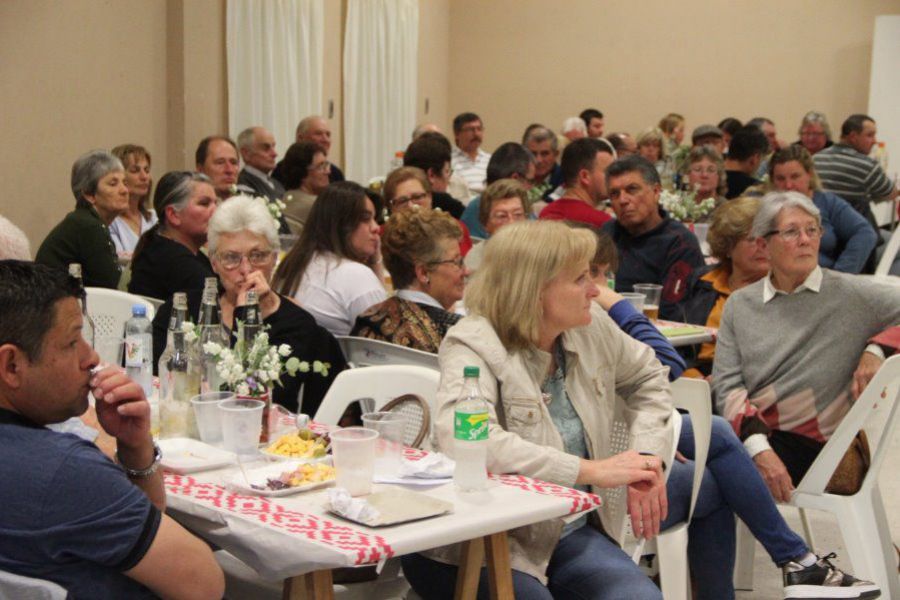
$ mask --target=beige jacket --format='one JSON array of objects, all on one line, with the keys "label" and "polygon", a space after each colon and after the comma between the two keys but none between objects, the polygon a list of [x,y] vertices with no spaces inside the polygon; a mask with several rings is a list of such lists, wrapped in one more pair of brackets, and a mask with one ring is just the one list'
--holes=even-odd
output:
[{"label": "beige jacket", "polygon": [[[540,386],[550,365],[551,354],[535,349],[509,353],[503,346],[489,322],[480,316],[469,316],[448,331],[440,349],[441,380],[437,398],[438,408],[435,424],[439,450],[453,456],[453,409],[463,387],[463,367],[471,365],[480,367],[480,388],[489,405],[491,424],[489,432],[488,470],[497,473],[516,473],[570,487],[575,486],[581,458],[566,453],[560,436],[542,399]],[[633,449],[659,456],[669,456],[673,439],[670,421],[672,407],[667,376],[669,370],[657,361],[651,348],[633,339],[619,329],[600,307],[593,305],[591,325],[564,332],[562,343],[566,356],[566,390],[584,426],[586,442],[591,459],[611,456],[609,440],[614,415],[618,414],[629,424]],[[562,530],[563,519],[555,519],[510,531],[511,566],[546,582],[545,572]],[[458,565],[458,546],[448,546],[428,552],[429,557]],[[609,505],[601,508],[601,519],[606,532],[618,531],[622,528],[611,520],[615,514],[625,515]],[[507,426],[505,431],[497,421],[498,382]],[[617,411],[616,395],[623,399]]]}]

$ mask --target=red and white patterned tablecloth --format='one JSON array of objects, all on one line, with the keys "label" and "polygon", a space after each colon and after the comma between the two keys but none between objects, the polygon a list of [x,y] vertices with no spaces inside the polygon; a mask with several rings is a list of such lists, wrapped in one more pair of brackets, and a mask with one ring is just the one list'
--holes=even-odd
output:
[{"label": "red and white patterned tablecloth", "polygon": [[[428,520],[375,529],[347,522],[331,515],[323,507],[326,492],[318,491],[277,498],[253,496],[230,490],[223,483],[234,472],[234,468],[191,475],[164,474],[169,512],[205,538],[235,555],[268,579],[277,580],[318,569],[373,564],[388,558],[444,545],[553,518],[566,517],[598,508],[602,500],[595,495],[517,475],[492,475],[488,491],[480,495],[459,497],[450,483],[420,492],[454,502],[454,513]],[[427,455],[423,450],[406,449],[407,459],[415,460]]]}]

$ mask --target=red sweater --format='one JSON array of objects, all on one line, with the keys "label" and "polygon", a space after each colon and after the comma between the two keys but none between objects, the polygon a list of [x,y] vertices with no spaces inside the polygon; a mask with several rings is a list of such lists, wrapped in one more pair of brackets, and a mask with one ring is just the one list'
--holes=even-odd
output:
[{"label": "red sweater", "polygon": [[576,221],[586,223],[595,227],[599,227],[611,219],[611,216],[606,213],[588,205],[587,203],[581,200],[572,198],[561,198],[545,206],[538,217],[541,219]]}]

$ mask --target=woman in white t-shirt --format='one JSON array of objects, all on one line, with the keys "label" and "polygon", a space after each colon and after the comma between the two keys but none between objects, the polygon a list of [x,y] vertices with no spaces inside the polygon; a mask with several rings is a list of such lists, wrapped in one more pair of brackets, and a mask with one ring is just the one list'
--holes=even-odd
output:
[{"label": "woman in white t-shirt", "polygon": [[334,335],[348,335],[358,315],[370,307],[385,300],[387,296],[380,273],[380,249],[379,226],[375,220],[376,208],[361,186],[352,182],[339,182],[330,185],[319,195],[310,212],[300,238],[277,269],[272,286],[280,293],[292,297],[324,327]]}]

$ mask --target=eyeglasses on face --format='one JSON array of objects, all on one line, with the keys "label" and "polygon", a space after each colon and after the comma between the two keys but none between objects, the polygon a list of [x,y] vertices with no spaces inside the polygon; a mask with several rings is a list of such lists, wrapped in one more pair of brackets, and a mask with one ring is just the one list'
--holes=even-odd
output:
[{"label": "eyeglasses on face", "polygon": [[458,258],[438,261],[432,261],[426,264],[433,266],[437,266],[443,264],[447,264],[452,265],[460,269],[464,268],[464,259],[462,256],[456,257]]},{"label": "eyeglasses on face", "polygon": [[815,226],[809,226],[804,229],[793,227],[783,230],[774,230],[767,233],[766,236],[779,235],[784,241],[789,242],[797,241],[800,237],[801,233],[804,233],[809,239],[814,240],[819,238],[822,234],[824,229],[817,225]]},{"label": "eyeglasses on face", "polygon": [[326,161],[316,164],[312,164],[309,169],[311,171],[329,172],[331,165],[330,161]]},{"label": "eyeglasses on face", "polygon": [[718,173],[718,168],[714,166],[707,167],[697,166],[692,166],[690,169],[691,172],[695,174],[701,174],[705,173],[714,175]]},{"label": "eyeglasses on face", "polygon": [[253,267],[259,267],[264,266],[271,260],[275,253],[272,251],[255,250],[245,255],[237,252],[227,252],[217,253],[216,257],[218,261],[225,269],[230,270],[238,268],[245,257]]},{"label": "eyeglasses on face", "polygon": [[490,214],[490,220],[498,222],[507,222],[525,220],[525,212],[521,210],[509,212],[504,211],[492,212]]},{"label": "eyeglasses on face", "polygon": [[424,204],[425,200],[428,196],[428,192],[421,192],[403,196],[396,197],[391,201],[391,207],[398,208],[404,206],[410,203],[420,205]]}]

